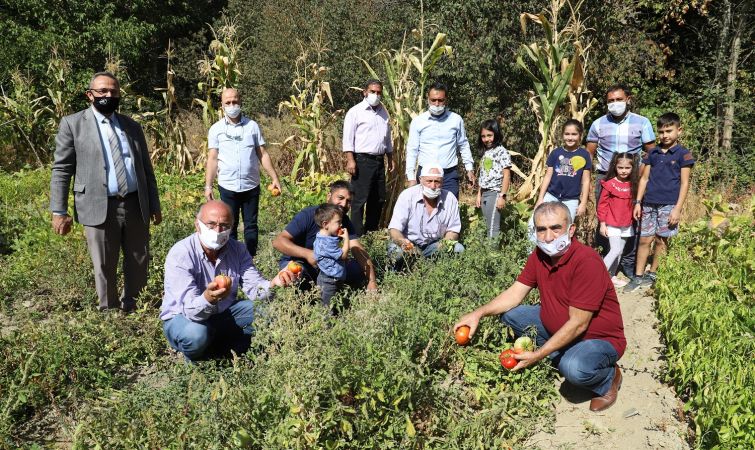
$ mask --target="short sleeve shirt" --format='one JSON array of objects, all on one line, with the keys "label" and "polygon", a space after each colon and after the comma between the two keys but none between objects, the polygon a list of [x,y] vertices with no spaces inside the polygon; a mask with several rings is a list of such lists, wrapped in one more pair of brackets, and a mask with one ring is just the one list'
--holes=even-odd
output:
[{"label": "short sleeve shirt", "polygon": [[256,152],[257,148],[265,145],[265,141],[257,123],[244,115],[238,124],[234,124],[223,118],[211,126],[208,135],[208,148],[218,148],[218,185],[226,189],[235,192],[244,192],[256,188],[260,182],[259,167],[260,163]]},{"label": "short sleeve shirt", "polygon": [[695,160],[692,154],[685,148],[678,144],[668,149],[665,154],[660,147],[656,147],[650,151],[645,159],[643,160],[643,164],[650,166],[650,173],[645,195],[643,199],[644,203],[649,203],[665,205],[673,205],[678,201],[681,185],[681,169],[684,167],[690,167],[695,164]]},{"label": "short sleeve shirt", "polygon": [[541,306],[540,317],[545,328],[552,336],[569,320],[569,306],[594,313],[586,331],[578,340],[600,339],[609,342],[621,357],[626,347],[622,315],[616,292],[602,259],[595,250],[573,239],[568,251],[553,266],[549,257],[537,249],[530,254],[523,270],[517,280],[525,285],[539,290]]},{"label": "short sleeve shirt", "polygon": [[[285,231],[289,233],[293,239],[293,243],[298,246],[313,250],[315,239],[321,228],[315,223],[314,216],[317,206],[310,206],[298,212],[285,228]],[[342,218],[342,226],[346,228],[350,239],[353,240],[358,238],[355,232],[354,227],[348,216],[344,215]],[[290,261],[292,258],[286,254],[281,257],[281,263]]]},{"label": "short sleeve shirt", "polygon": [[582,176],[584,170],[592,170],[592,162],[589,152],[585,149],[581,147],[573,151],[569,151],[561,147],[557,147],[548,157],[547,162],[547,166],[553,168],[553,173],[547,192],[560,200],[568,200],[579,199],[582,186]]},{"label": "short sleeve shirt", "polygon": [[343,251],[340,245],[340,238],[337,236],[328,236],[317,233],[313,246],[314,255],[317,261],[317,265],[321,272],[328,276],[339,279],[345,278],[345,262],[342,258]]},{"label": "short sleeve shirt", "polygon": [[623,153],[638,154],[642,149],[644,144],[655,142],[656,138],[650,121],[643,116],[630,112],[618,123],[610,113],[599,118],[592,123],[587,136],[587,142],[597,143],[598,169],[602,171],[608,170],[613,153]]},{"label": "short sleeve shirt", "polygon": [[502,186],[504,169],[510,168],[512,166],[510,154],[504,147],[500,145],[494,148],[486,150],[481,160],[480,165],[479,186],[484,189],[500,191]]}]

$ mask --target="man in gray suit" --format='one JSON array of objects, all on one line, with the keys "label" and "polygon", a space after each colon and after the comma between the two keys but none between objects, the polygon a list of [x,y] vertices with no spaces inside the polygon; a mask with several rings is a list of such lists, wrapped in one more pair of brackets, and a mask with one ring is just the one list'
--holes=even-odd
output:
[{"label": "man in gray suit", "polygon": [[[92,107],[62,118],[57,136],[51,180],[50,208],[53,214],[52,226],[56,233],[64,235],[71,231],[72,218],[67,214],[70,181],[73,176],[74,216],[84,227],[87,243],[93,263],[100,310],[120,308],[127,313],[135,308],[135,298],[146,285],[148,276],[149,250],[149,220],[158,225],[162,219],[157,187],[145,137],[141,126],[130,118],[115,112],[120,100],[119,84],[115,76],[107,72],[97,72],[92,78],[86,93]],[[123,254],[124,289],[119,298],[117,291],[117,267],[121,249]]]}]

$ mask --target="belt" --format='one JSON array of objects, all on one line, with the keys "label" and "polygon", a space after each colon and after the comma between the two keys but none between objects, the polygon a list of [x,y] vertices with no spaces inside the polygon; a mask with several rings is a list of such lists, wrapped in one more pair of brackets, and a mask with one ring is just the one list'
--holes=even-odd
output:
[{"label": "belt", "polygon": [[358,157],[363,157],[374,160],[379,161],[383,161],[384,156],[383,154],[379,155],[375,155],[366,153],[356,153],[357,158]]},{"label": "belt", "polygon": [[598,174],[605,175],[607,174],[607,171],[600,170],[596,170],[597,175]]},{"label": "belt", "polygon": [[137,191],[133,191],[133,192],[128,193],[125,195],[119,195],[109,196],[108,199],[119,200],[124,200],[136,195],[137,193]]}]

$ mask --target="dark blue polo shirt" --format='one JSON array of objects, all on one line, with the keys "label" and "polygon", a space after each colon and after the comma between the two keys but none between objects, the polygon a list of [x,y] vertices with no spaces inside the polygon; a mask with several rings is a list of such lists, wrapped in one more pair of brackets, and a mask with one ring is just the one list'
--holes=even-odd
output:
[{"label": "dark blue polo shirt", "polygon": [[673,205],[677,203],[679,197],[681,181],[681,168],[693,166],[696,160],[687,149],[678,144],[668,149],[665,153],[657,146],[651,150],[642,162],[650,167],[649,179],[643,201],[645,203],[668,205]]},{"label": "dark blue polo shirt", "polygon": [[[314,220],[315,212],[318,206],[310,206],[297,213],[285,229],[293,238],[293,242],[297,245],[312,250],[316,236],[320,229]],[[349,234],[349,238],[353,240],[358,238],[355,232],[354,227],[348,216],[344,215],[342,218],[342,226],[346,228]],[[281,267],[293,258],[287,255],[283,255],[280,260]],[[307,266],[306,261],[299,261]]]},{"label": "dark blue polo shirt", "polygon": [[592,158],[585,148],[581,147],[573,151],[567,151],[562,147],[554,149],[548,157],[547,162],[547,166],[553,168],[553,172],[547,192],[560,200],[572,200],[580,198],[582,182],[582,175],[584,170],[592,170]]}]

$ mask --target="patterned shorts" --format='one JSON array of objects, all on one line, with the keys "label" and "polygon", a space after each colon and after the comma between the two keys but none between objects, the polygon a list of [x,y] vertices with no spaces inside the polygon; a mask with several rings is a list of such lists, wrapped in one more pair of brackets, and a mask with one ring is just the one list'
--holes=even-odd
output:
[{"label": "patterned shorts", "polygon": [[644,204],[642,208],[642,216],[640,226],[640,237],[648,237],[657,235],[661,237],[671,237],[678,234],[678,224],[670,227],[668,223],[670,214],[675,205],[648,204]]}]

